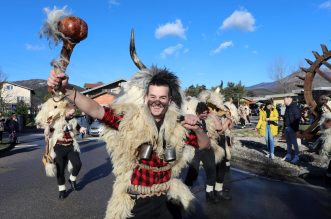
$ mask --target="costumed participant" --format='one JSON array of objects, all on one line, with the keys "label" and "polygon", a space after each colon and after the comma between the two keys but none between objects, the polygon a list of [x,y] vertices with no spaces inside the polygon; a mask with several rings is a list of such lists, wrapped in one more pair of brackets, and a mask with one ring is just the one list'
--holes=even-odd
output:
[{"label": "costumed participant", "polygon": [[45,102],[41,110],[36,117],[36,122],[40,127],[44,128],[45,140],[46,144],[45,149],[45,156],[55,162],[56,170],[46,166],[46,176],[56,176],[59,190],[59,199],[63,199],[66,197],[65,174],[65,168],[68,163],[68,169],[70,173],[69,182],[72,190],[76,191],[77,189],[76,179],[82,165],[79,154],[80,152],[79,146],[75,137],[78,131],[82,133],[86,132],[85,128],[79,126],[77,122],[74,118],[75,108],[70,102],[63,100],[59,102],[55,102],[51,97],[47,102]]},{"label": "costumed participant", "polygon": [[[190,163],[187,174],[185,180],[185,184],[190,187],[192,187],[194,182],[198,178],[199,172],[200,163],[201,161],[206,174],[206,201],[214,203],[218,202],[218,199],[215,194],[214,189],[216,179],[215,154],[213,148],[208,148],[201,150],[196,148],[194,157]],[[209,115],[209,111],[207,105],[202,102],[198,102],[195,107],[195,111],[200,120],[204,131],[208,133],[207,123],[207,119]],[[224,156],[224,152],[217,145],[215,141],[213,145],[218,151],[218,162]],[[194,101],[192,97],[189,101],[192,106]]]},{"label": "costumed participant", "polygon": [[211,120],[207,123],[208,125],[209,135],[214,143],[215,140],[217,147],[216,148],[221,151],[222,156],[218,159],[216,159],[216,178],[215,191],[216,195],[219,200],[230,200],[229,189],[227,188],[223,188],[223,186],[226,174],[230,169],[230,163],[231,155],[230,148],[232,145],[232,141],[233,141],[230,130],[233,126],[233,125],[239,121],[238,111],[236,107],[230,101],[224,102],[224,98],[220,91],[219,87],[214,91],[204,91],[199,94],[199,99],[208,104],[210,112],[209,116]]},{"label": "costumed participant", "polygon": [[[132,31],[130,51],[132,59],[140,70],[133,78],[124,85],[122,95],[108,107],[103,107],[93,100],[75,91],[68,88],[68,79],[64,74],[58,75],[52,71],[48,79],[48,85],[54,87],[61,83],[68,98],[75,102],[79,109],[89,115],[102,121],[106,127],[102,137],[107,144],[107,148],[111,156],[115,178],[112,195],[107,207],[105,218],[109,219],[118,218],[122,219],[131,217],[138,218],[181,218],[181,214],[178,210],[179,202],[187,210],[191,207],[194,199],[193,195],[184,183],[177,179],[181,170],[193,156],[193,149],[190,145],[197,145],[201,148],[209,147],[210,142],[209,138],[197,124],[198,118],[194,115],[181,116],[180,108],[182,101],[179,84],[177,77],[166,69],[160,69],[155,67],[147,68],[141,63],[136,54],[134,44],[133,33]],[[189,135],[188,130],[193,130]]]},{"label": "costumed participant", "polygon": [[[45,129],[45,137],[46,147],[44,156],[50,163],[54,160],[56,167],[56,174],[59,190],[59,198],[63,200],[66,196],[65,180],[64,173],[69,160],[68,167],[72,166],[71,174],[69,178],[69,182],[73,190],[77,190],[76,178],[81,168],[81,161],[79,155],[79,147],[75,138],[76,130],[80,130],[82,133],[86,133],[86,129],[78,126],[77,121],[73,118],[75,111],[74,103],[72,104],[65,99],[65,88],[61,87],[61,82],[54,86],[48,90],[52,92],[52,98],[45,102],[42,107],[36,118],[36,123]],[[41,35],[45,36],[49,39],[56,45],[61,41],[63,42],[60,58],[52,62],[54,69],[54,74],[59,75],[63,75],[68,65],[74,48],[79,42],[87,37],[87,24],[80,18],[72,16],[67,16],[70,14],[65,7],[62,9],[53,8],[55,9],[44,8],[47,14],[47,18],[41,31]],[[46,164],[46,174],[50,176],[55,174],[54,169],[48,168],[49,165]]]}]

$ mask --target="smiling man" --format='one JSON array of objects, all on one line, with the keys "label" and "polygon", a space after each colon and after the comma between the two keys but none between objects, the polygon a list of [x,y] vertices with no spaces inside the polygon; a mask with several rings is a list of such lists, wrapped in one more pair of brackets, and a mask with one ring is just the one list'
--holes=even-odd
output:
[{"label": "smiling man", "polygon": [[[63,74],[56,75],[53,70],[48,80],[48,84],[52,89],[59,84],[62,78],[63,92],[75,103],[77,107],[87,114],[102,121],[107,127],[102,137],[107,143],[107,148],[111,155],[113,166],[113,172],[116,178],[113,188],[113,193],[107,207],[106,218],[126,218],[130,217],[139,218],[181,218],[179,206],[170,201],[180,202],[185,210],[190,208],[194,197],[186,186],[177,178],[181,170],[193,156],[194,149],[188,145],[200,148],[206,148],[211,144],[207,135],[197,124],[199,118],[195,115],[189,115],[181,116],[180,110],[182,101],[179,89],[179,83],[176,76],[166,69],[160,69],[153,67],[149,69],[142,69],[138,74],[136,82],[141,85],[141,81],[145,81],[143,104],[139,104],[128,101],[128,98],[121,98],[126,101],[116,101],[108,107],[104,107],[74,90],[68,89],[68,78]],[[144,80],[139,77],[144,74]],[[183,121],[179,122],[181,117]],[[134,77],[131,82],[135,81]]]}]

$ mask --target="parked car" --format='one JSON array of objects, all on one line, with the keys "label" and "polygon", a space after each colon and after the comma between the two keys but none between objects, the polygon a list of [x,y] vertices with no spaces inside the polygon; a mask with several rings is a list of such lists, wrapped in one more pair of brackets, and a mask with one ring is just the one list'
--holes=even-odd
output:
[{"label": "parked car", "polygon": [[95,120],[90,126],[89,131],[89,135],[94,136],[99,136],[103,130],[103,126],[100,122],[99,120]]}]

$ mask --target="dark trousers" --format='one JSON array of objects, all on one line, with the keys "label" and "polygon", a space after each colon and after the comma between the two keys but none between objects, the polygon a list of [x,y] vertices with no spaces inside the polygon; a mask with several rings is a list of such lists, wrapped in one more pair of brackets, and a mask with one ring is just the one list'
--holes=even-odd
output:
[{"label": "dark trousers", "polygon": [[216,164],[216,182],[219,183],[223,183],[225,178],[226,173],[229,172],[230,168],[230,166],[228,166],[227,167],[226,162],[228,162],[227,158],[226,160],[227,155],[227,151],[225,150],[226,144],[230,145],[231,144],[230,139],[229,137],[224,135],[220,135],[218,140],[218,144],[224,149],[225,155],[225,156],[222,161]]},{"label": "dark trousers", "polygon": [[0,141],[2,141],[3,137],[3,131],[0,131]]},{"label": "dark trousers", "polygon": [[219,183],[223,183],[225,178],[225,176],[229,169],[230,168],[226,166],[226,161],[224,158],[222,161],[216,164],[216,182]]},{"label": "dark trousers", "polygon": [[65,146],[57,144],[56,144],[54,148],[54,153],[55,151],[56,156],[54,160],[56,165],[57,171],[57,179],[58,185],[62,185],[65,184],[65,176],[64,178],[65,172],[65,167],[67,166],[68,160],[72,163],[73,169],[71,174],[74,176],[77,176],[81,168],[82,164],[80,158],[79,153],[75,151],[73,146]]},{"label": "dark trousers", "polygon": [[245,126],[246,121],[245,120],[244,118],[240,118],[240,121],[239,119],[241,126]]},{"label": "dark trousers", "polygon": [[134,209],[133,207],[132,214],[134,215],[133,219],[147,219],[151,218],[156,219],[181,219],[182,217],[181,218],[180,206],[175,204],[168,201],[166,195],[162,195],[160,196],[155,196],[137,199],[135,202]]},{"label": "dark trousers", "polygon": [[195,180],[197,179],[199,172],[200,161],[202,161],[204,170],[205,170],[206,174],[206,184],[211,186],[215,186],[216,176],[215,158],[214,151],[211,149],[205,149],[201,150],[197,149],[196,148],[194,157],[189,165],[189,167],[187,175],[185,180],[185,184],[188,186],[192,186]]}]

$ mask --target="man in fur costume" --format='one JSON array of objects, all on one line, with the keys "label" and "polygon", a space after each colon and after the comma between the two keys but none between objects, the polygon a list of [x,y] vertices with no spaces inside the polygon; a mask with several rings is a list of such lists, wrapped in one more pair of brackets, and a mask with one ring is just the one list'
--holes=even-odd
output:
[{"label": "man in fur costume", "polygon": [[181,204],[186,210],[191,207],[194,197],[188,188],[177,178],[181,170],[193,156],[193,149],[190,145],[194,145],[204,149],[210,145],[210,140],[201,128],[197,125],[198,119],[195,115],[189,115],[181,116],[180,108],[182,101],[177,77],[166,69],[159,69],[155,67],[148,69],[135,57],[135,63],[140,70],[133,78],[124,85],[124,94],[108,107],[102,107],[96,102],[73,90],[67,88],[68,78],[63,74],[57,75],[52,71],[47,83],[52,88],[60,83],[60,78],[64,79],[61,85],[65,88],[63,92],[75,103],[79,109],[94,118],[100,119],[107,127],[102,137],[105,141],[113,163],[113,172],[116,178],[113,187],[113,194],[108,204],[105,219],[116,218],[122,219],[130,217],[139,218],[180,218],[181,214],[172,203]]},{"label": "man in fur costume", "polygon": [[230,200],[231,196],[228,194],[229,190],[228,188],[223,188],[224,181],[226,173],[230,170],[230,163],[231,155],[230,148],[232,144],[231,130],[233,126],[239,119],[237,108],[230,101],[224,102],[224,97],[220,92],[219,87],[213,91],[205,90],[207,91],[202,91],[199,95],[199,99],[204,102],[208,104],[210,112],[209,118],[211,122],[207,121],[209,133],[209,136],[213,139],[212,142],[215,142],[217,146],[213,147],[215,152],[220,150],[222,155],[219,159],[216,159],[216,178],[215,191],[219,200]]},{"label": "man in fur costume", "polygon": [[55,162],[56,168],[55,170],[50,169],[46,164],[46,175],[51,176],[56,176],[59,190],[59,199],[63,199],[66,197],[65,176],[65,168],[69,160],[68,168],[71,173],[69,180],[72,190],[76,191],[77,189],[76,179],[82,165],[79,154],[80,150],[75,137],[78,131],[82,133],[86,133],[86,129],[78,125],[76,119],[73,118],[75,111],[75,106],[66,100],[56,102],[51,98],[44,103],[40,111],[36,117],[36,123],[40,126],[44,128],[46,146],[45,147],[45,155]]},{"label": "man in fur costume", "polygon": [[[187,174],[185,180],[185,184],[191,188],[198,176],[199,172],[200,163],[201,161],[206,174],[206,201],[209,202],[215,203],[219,201],[214,191],[214,188],[216,180],[216,172],[215,161],[217,158],[217,163],[224,156],[224,152],[222,151],[220,147],[217,147],[216,142],[213,142],[213,147],[204,149],[205,150],[200,150],[196,149],[195,154],[193,159],[190,163]],[[195,111],[200,120],[200,121],[205,132],[208,133],[207,122],[214,122],[207,119],[209,115],[209,111],[206,104],[202,102],[198,102],[195,108]],[[191,97],[190,104],[192,105],[193,100]]]}]

